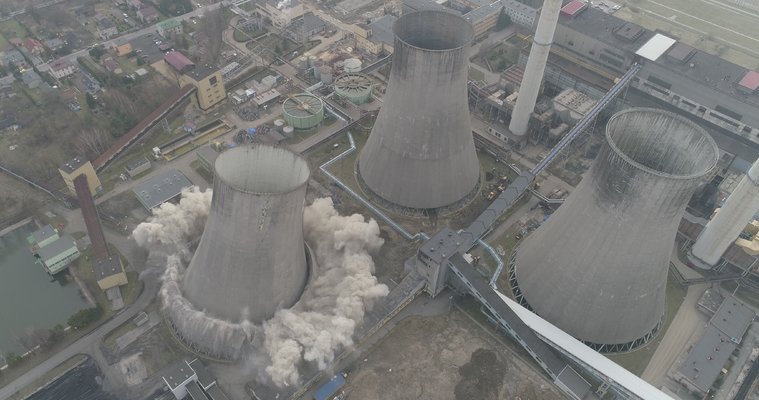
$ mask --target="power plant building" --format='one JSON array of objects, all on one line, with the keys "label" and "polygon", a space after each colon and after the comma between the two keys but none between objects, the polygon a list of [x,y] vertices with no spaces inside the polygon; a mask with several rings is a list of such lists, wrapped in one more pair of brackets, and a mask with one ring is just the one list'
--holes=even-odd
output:
[{"label": "power plant building", "polygon": [[557,211],[521,244],[512,258],[509,274],[510,283],[518,300],[544,318],[595,349],[604,352],[628,351],[648,342],[661,327],[664,311],[668,266],[679,223],[691,196],[703,177],[716,165],[719,154],[715,142],[703,129],[679,116],[654,109],[629,109],[611,118],[606,129],[606,141],[590,171]]},{"label": "power plant building", "polygon": [[[182,296],[197,310],[202,310],[209,316],[204,320],[188,317],[196,314],[178,302],[169,305],[169,317],[179,336],[199,352],[221,358],[238,358],[246,335],[238,323],[245,321],[256,323],[271,317],[277,309],[290,307],[298,301],[305,287],[309,272],[303,235],[303,211],[306,188],[310,173],[307,161],[287,149],[261,145],[228,149],[216,158],[211,208],[200,242],[181,283]],[[226,326],[239,325],[230,329],[228,336],[211,326],[211,322]]]},{"label": "power plant building", "polygon": [[472,26],[460,16],[445,11],[422,11],[403,15],[394,25],[395,41],[392,68],[386,95],[368,140],[359,157],[358,170],[363,183],[377,196],[395,205],[416,209],[428,209],[448,206],[464,199],[476,189],[479,179],[479,162],[476,155],[470,122],[467,94],[469,47],[473,37]]}]

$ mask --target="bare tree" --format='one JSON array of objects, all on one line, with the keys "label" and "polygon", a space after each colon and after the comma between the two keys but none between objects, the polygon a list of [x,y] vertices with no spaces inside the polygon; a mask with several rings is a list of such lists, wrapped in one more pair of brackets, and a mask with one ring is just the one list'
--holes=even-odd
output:
[{"label": "bare tree", "polygon": [[97,128],[93,128],[82,131],[78,136],[75,142],[74,147],[78,154],[85,154],[89,159],[93,159],[108,149],[111,142],[111,136],[103,130]]},{"label": "bare tree", "polygon": [[204,49],[201,53],[201,62],[211,64],[216,63],[220,56],[223,45],[223,31],[227,28],[227,24],[222,7],[220,7],[215,10],[207,12],[203,18],[199,22],[197,31],[202,33],[204,37],[203,42],[200,46]]}]

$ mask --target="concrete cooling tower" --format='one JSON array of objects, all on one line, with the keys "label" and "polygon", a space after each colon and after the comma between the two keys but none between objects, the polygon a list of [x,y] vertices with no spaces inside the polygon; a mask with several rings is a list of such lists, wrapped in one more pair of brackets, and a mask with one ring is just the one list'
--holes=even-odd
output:
[{"label": "concrete cooling tower", "polygon": [[661,325],[664,312],[668,266],[679,222],[686,206],[700,179],[714,167],[718,159],[718,149],[712,138],[701,128],[679,116],[654,109],[631,109],[616,114],[609,120],[605,134],[606,140],[592,168],[562,206],[539,228],[521,244],[512,258],[510,269],[510,283],[517,299],[547,320],[599,351],[606,352],[628,351],[644,344],[656,334]]},{"label": "concrete cooling tower", "polygon": [[[232,322],[238,322],[244,319],[255,323],[271,317],[277,309],[290,307],[298,301],[304,289],[309,274],[303,234],[303,211],[307,182],[310,175],[309,166],[303,158],[286,149],[262,145],[233,148],[219,155],[215,163],[215,173],[211,208],[201,240],[185,274],[182,286],[184,297],[195,307],[206,312],[209,316]],[[199,337],[192,332],[181,332],[185,338]]]},{"label": "concrete cooling tower", "polygon": [[365,185],[378,196],[394,204],[409,208],[426,209],[446,206],[463,199],[476,188],[479,178],[479,165],[473,141],[467,97],[468,56],[470,43],[473,38],[473,29],[468,21],[459,16],[442,11],[420,11],[401,16],[394,25],[395,40],[391,74],[386,95],[370,136],[359,157],[359,174]]}]

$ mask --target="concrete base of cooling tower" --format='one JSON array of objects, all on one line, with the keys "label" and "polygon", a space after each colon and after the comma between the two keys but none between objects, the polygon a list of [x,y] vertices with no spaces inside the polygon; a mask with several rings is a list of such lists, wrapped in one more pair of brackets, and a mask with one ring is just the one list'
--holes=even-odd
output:
[{"label": "concrete base of cooling tower", "polygon": [[357,163],[353,174],[361,190],[361,191],[369,201],[388,211],[398,214],[411,217],[418,218],[446,217],[470,205],[478,194],[481,188],[481,181],[479,178],[474,188],[463,198],[451,204],[441,207],[428,209],[420,208],[411,208],[396,204],[382,197],[373,191],[362,178]]},{"label": "concrete base of cooling tower", "polygon": [[[164,304],[164,319],[176,342],[185,350],[203,359],[214,362],[231,363],[242,359],[252,341],[254,332],[253,325],[258,325],[263,321],[239,322],[232,322],[220,320],[195,309],[188,309],[183,305],[175,302],[168,305]],[[297,302],[292,307],[296,307],[319,273],[318,263],[313,252],[307,243],[304,247],[308,271],[307,283]],[[188,318],[188,313],[199,315],[203,322],[190,325],[185,323]],[[186,305],[192,306],[185,298]]]}]

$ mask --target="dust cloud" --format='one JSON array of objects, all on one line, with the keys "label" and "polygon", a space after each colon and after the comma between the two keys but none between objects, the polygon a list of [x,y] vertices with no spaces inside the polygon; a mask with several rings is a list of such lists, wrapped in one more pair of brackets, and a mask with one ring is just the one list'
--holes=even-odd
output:
[{"label": "dust cloud", "polygon": [[298,303],[293,308],[280,310],[269,320],[257,326],[248,322],[236,323],[211,317],[195,307],[182,296],[181,285],[184,269],[192,257],[188,244],[196,242],[207,219],[212,197],[210,190],[203,192],[193,188],[184,192],[178,205],[164,204],[153,211],[153,216],[134,230],[133,236],[137,243],[150,251],[150,258],[164,260],[161,294],[163,306],[171,314],[182,318],[171,318],[175,324],[187,324],[188,330],[177,327],[180,331],[201,332],[217,336],[221,342],[229,343],[230,338],[241,338],[248,344],[255,343],[256,348],[230,350],[238,357],[244,350],[248,358],[246,365],[254,363],[265,372],[265,377],[278,386],[294,385],[300,382],[299,366],[308,363],[321,370],[326,369],[339,351],[353,345],[352,335],[374,302],[388,294],[388,286],[379,283],[374,275],[374,264],[371,255],[383,245],[378,224],[373,220],[366,221],[362,215],[340,216],[329,198],[318,199],[304,209],[304,234],[317,263],[316,275]]}]

